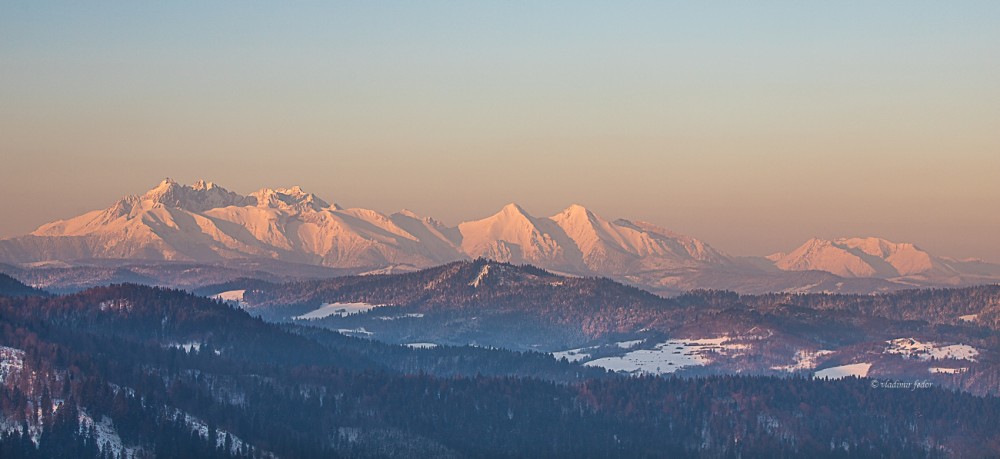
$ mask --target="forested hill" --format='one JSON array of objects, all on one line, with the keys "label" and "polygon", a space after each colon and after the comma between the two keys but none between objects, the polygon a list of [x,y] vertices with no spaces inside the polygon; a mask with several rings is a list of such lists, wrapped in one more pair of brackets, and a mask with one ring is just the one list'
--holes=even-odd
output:
[{"label": "forested hill", "polygon": [[[742,295],[730,292],[698,290],[673,298],[665,298],[604,278],[560,276],[529,265],[518,266],[480,259],[475,261],[457,262],[411,273],[355,276],[281,284],[273,284],[250,280],[230,285],[245,288],[244,300],[249,307],[262,309],[292,305],[302,306],[306,310],[328,303],[362,303],[408,307],[422,312],[473,309],[550,314],[555,317],[602,314],[632,315],[637,320],[642,317],[652,321],[651,313],[671,320],[678,311],[718,311],[728,309],[773,313],[784,307],[798,307],[821,311],[839,311],[869,317],[881,317],[893,320],[917,320],[943,324],[972,322],[1000,330],[1000,284],[948,289],[914,289],[874,295],[777,293],[758,295]],[[607,317],[607,322],[620,324],[621,320]],[[221,291],[223,285],[205,291]]]},{"label": "forested hill", "polygon": [[33,288],[4,273],[0,273],[0,296],[16,297],[21,296],[28,296],[47,295],[44,291]]},{"label": "forested hill", "polygon": [[758,311],[775,311],[781,308],[795,307],[821,311],[838,311],[863,316],[874,316],[897,320],[910,320],[923,321],[938,324],[974,323],[1000,331],[1000,284],[947,289],[913,289],[873,295],[822,294],[799,294],[777,293],[758,295],[742,295],[730,292],[706,291],[694,291],[675,299],[683,305],[716,308],[743,308]]},{"label": "forested hill", "polygon": [[[474,367],[490,360],[490,349],[464,361],[471,367],[454,371],[433,363],[434,349],[410,349],[336,336],[322,330],[295,329],[262,322],[228,305],[169,290],[135,286],[112,286],[65,297],[0,299],[0,428],[0,457],[106,457],[109,452],[160,457],[504,457],[775,457],[804,456],[827,457],[981,457],[1000,448],[1000,400],[932,388],[916,390],[873,389],[869,380],[824,381],[805,378],[718,376],[703,378],[612,377],[602,373],[575,381],[556,382],[499,371],[496,376],[474,376]],[[542,355],[530,354],[524,370],[540,364]],[[506,352],[499,360],[513,365],[519,354]],[[419,367],[425,364],[451,376],[437,376]],[[462,361],[460,348],[452,348],[450,359]],[[394,349],[422,357],[401,359]]]},{"label": "forested hill", "polygon": [[[395,344],[472,345],[547,352],[588,365],[633,373],[678,374],[692,376],[712,374],[807,375],[829,371],[885,378],[929,379],[938,384],[982,394],[1000,394],[1000,286],[990,285],[952,289],[917,289],[877,295],[795,294],[740,295],[732,292],[694,291],[679,297],[665,298],[606,279],[563,276],[531,267],[475,259],[406,274],[360,276],[287,284],[245,284],[224,286],[243,288],[240,305],[272,321],[303,323]],[[715,349],[698,348],[696,343],[714,343]]]},{"label": "forested hill", "polygon": [[427,309],[481,307],[485,304],[502,305],[514,298],[524,309],[547,305],[559,306],[568,299],[579,308],[598,307],[611,303],[637,307],[663,307],[672,303],[648,292],[604,278],[560,276],[529,265],[516,265],[479,259],[474,261],[452,263],[411,273],[353,276],[266,286],[249,290],[243,299],[255,306],[298,304],[316,305],[332,301],[372,303],[394,305],[421,305]]}]

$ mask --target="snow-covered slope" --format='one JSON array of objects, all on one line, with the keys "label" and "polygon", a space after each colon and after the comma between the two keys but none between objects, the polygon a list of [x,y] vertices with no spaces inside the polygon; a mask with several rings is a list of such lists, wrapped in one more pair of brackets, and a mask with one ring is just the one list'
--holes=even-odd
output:
[{"label": "snow-covered slope", "polygon": [[666,294],[697,288],[730,289],[750,293],[769,291],[812,291],[871,292],[924,284],[957,284],[1000,280],[1000,267],[979,261],[960,261],[932,256],[910,244],[899,244],[876,238],[825,240],[813,239],[792,252],[764,258],[733,258],[694,238],[639,221],[605,219],[582,206],[573,205],[550,217],[535,217],[516,204],[509,204],[493,215],[451,227],[406,210],[386,216],[376,211],[335,205],[297,187],[259,190],[244,196],[203,180],[189,186],[167,179],[145,193],[125,197],[107,208],[43,225],[29,235],[0,240],[0,261],[25,265],[91,259],[174,261],[218,263],[230,260],[267,261],[340,268],[369,273],[406,271],[465,259],[481,257],[518,264],[530,264],[567,274],[606,276]]},{"label": "snow-covered slope", "polygon": [[87,258],[211,261],[242,258],[260,258],[346,268],[380,268],[397,265],[426,266],[459,259],[459,253],[442,249],[451,245],[450,241],[429,241],[443,235],[430,232],[420,235],[424,240],[402,228],[387,216],[365,209],[346,209],[330,204],[298,187],[283,189],[262,189],[247,196],[238,195],[209,182],[200,181],[191,187],[167,179],[141,196],[127,196],[107,209],[90,212],[80,216],[43,225],[28,236],[4,241],[0,256],[10,261],[25,262],[53,259],[69,260]]},{"label": "snow-covered slope", "polygon": [[372,210],[339,207],[297,187],[259,190],[244,197],[205,180],[189,186],[167,179],[144,194],[125,197],[108,208],[43,225],[28,236],[0,241],[0,259],[21,263],[55,260],[107,259],[176,260],[210,262],[232,259],[267,259],[342,268],[377,270],[426,267],[457,260],[480,257],[529,264],[566,273],[620,277],[634,273],[670,269],[690,269],[731,264],[730,258],[695,238],[676,234],[647,223],[624,220],[609,221],[576,204],[549,218],[532,216],[516,204],[509,204],[492,216],[451,227],[405,210],[388,216]]},{"label": "snow-covered slope", "polygon": [[944,284],[957,284],[996,279],[1000,271],[996,265],[975,261],[960,261],[932,255],[911,243],[898,243],[875,237],[855,237],[832,240],[812,239],[788,254],[775,254],[768,257],[780,270],[791,271],[821,270],[849,278],[870,278],[895,279],[910,282]]},{"label": "snow-covered slope", "polygon": [[585,270],[579,248],[562,229],[549,219],[537,218],[527,214],[519,205],[511,203],[502,208],[498,213],[484,219],[460,224],[458,228],[461,236],[461,251],[472,257],[481,257],[520,264],[528,263],[549,268],[573,272],[580,272]]},{"label": "snow-covered slope", "polygon": [[697,239],[674,233],[647,223],[624,220],[608,221],[579,205],[573,205],[552,217],[538,218],[530,215],[515,204],[509,204],[496,214],[481,220],[459,224],[462,239],[461,250],[470,257],[482,257],[517,263],[528,263],[551,269],[572,273],[623,276],[631,273],[665,269],[696,268],[709,265],[724,266],[731,264],[730,258]]},{"label": "snow-covered slope", "polygon": [[620,274],[659,269],[673,269],[687,267],[696,267],[704,264],[727,265],[731,263],[729,258],[697,239],[677,234],[644,222],[633,222],[621,219],[611,223],[579,205],[572,205],[560,213],[550,218],[573,242],[578,248],[584,264],[592,271],[612,271]]}]

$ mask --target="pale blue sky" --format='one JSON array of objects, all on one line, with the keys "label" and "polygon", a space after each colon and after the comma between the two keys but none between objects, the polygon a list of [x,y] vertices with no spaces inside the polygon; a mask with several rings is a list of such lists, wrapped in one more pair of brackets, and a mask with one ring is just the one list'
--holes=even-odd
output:
[{"label": "pale blue sky", "polygon": [[294,2],[7,2],[0,3],[0,166],[0,237],[23,233],[44,222],[107,206],[123,194],[143,192],[167,175],[186,183],[204,177],[240,192],[297,184],[333,202],[388,212],[406,207],[451,223],[485,216],[512,200],[536,215],[549,215],[574,202],[607,216],[644,219],[700,238],[733,254],[762,254],[792,248],[811,236],[875,235],[912,242],[943,255],[1000,260],[1000,180],[1000,2]]}]

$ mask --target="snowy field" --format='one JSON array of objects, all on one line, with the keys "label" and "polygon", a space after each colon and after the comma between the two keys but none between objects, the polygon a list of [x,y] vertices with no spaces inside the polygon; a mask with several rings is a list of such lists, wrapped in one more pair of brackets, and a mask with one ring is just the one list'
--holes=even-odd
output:
[{"label": "snowy field", "polygon": [[560,360],[564,358],[571,362],[577,362],[583,360],[589,359],[591,355],[585,351],[593,348],[581,348],[579,349],[573,349],[565,351],[554,352],[550,354],[557,360]]},{"label": "snowy field", "polygon": [[629,349],[634,347],[645,341],[646,340],[632,340],[630,341],[626,341],[614,343],[620,348],[625,349]]},{"label": "snowy field", "polygon": [[938,374],[959,374],[968,371],[968,368],[963,367],[961,368],[934,367],[931,367],[927,370],[931,373]]},{"label": "snowy field", "polygon": [[352,314],[356,314],[366,312],[377,307],[381,307],[383,305],[373,305],[365,303],[326,303],[317,309],[302,315],[294,317],[294,319],[301,320],[306,320],[319,319],[331,316],[345,317]]},{"label": "snowy field", "polygon": [[[557,360],[564,358],[571,362],[577,362],[591,358],[591,352],[603,346],[594,346],[568,350],[564,351],[552,352],[551,355]],[[646,340],[632,340],[630,341],[626,341],[614,343],[613,346],[622,349],[629,349],[635,347]]]},{"label": "snowy field", "polygon": [[833,353],[833,351],[827,350],[810,351],[808,350],[800,350],[796,352],[793,363],[789,365],[771,367],[774,370],[792,372],[806,370],[811,370],[817,366],[817,360],[822,357]]},{"label": "snowy field", "polygon": [[815,373],[814,377],[818,379],[840,379],[851,376],[866,377],[872,365],[871,363],[855,363],[857,364],[852,364],[833,367],[818,371]]},{"label": "snowy field", "polygon": [[921,342],[912,338],[901,338],[888,341],[889,346],[885,350],[886,353],[902,355],[907,358],[914,358],[925,361],[933,359],[950,359],[974,361],[979,354],[978,350],[969,345],[961,344],[945,345],[929,342]]},{"label": "snowy field", "polygon": [[[653,349],[642,349],[631,351],[619,357],[605,357],[585,362],[584,365],[631,373],[652,374],[669,374],[686,367],[709,365],[715,356],[726,355],[734,351],[743,351],[749,347],[745,344],[729,344],[730,338],[724,336],[716,338],[670,340],[656,345]],[[634,346],[638,344],[634,342],[617,343],[622,348]],[[582,361],[589,356],[577,359]],[[579,357],[579,352],[573,357]]]},{"label": "snowy field", "polygon": [[373,333],[368,331],[363,327],[352,329],[338,329],[337,332],[341,334],[349,336],[362,337],[369,337],[373,335]]},{"label": "snowy field", "polygon": [[420,342],[418,343],[411,343],[405,344],[405,346],[416,349],[429,349],[438,347],[438,345],[434,343]]},{"label": "snowy field", "polygon": [[218,294],[213,296],[212,298],[227,302],[235,303],[242,307],[246,305],[244,301],[244,297],[246,290],[244,289],[242,290],[234,290],[222,292]]}]

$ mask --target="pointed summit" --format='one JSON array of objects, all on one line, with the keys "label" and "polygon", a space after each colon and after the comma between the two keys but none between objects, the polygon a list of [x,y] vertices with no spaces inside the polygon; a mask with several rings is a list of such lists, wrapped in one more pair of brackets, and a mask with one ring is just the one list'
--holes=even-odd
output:
[{"label": "pointed summit", "polygon": [[793,251],[785,255],[769,257],[779,269],[791,271],[814,270],[825,271],[845,277],[866,277],[891,278],[925,273],[935,270],[947,275],[953,275],[945,264],[910,243],[898,243],[875,237],[856,237],[831,240],[812,238]]},{"label": "pointed summit", "polygon": [[[954,285],[993,282],[1000,278],[1000,265],[959,261],[930,255],[915,245],[873,237],[829,239],[813,238],[794,251],[753,260],[730,257],[695,238],[637,220],[608,220],[577,203],[549,217],[534,217],[516,203],[509,203],[485,218],[451,226],[406,210],[387,216],[373,210],[334,206],[299,187],[262,189],[244,197],[203,179],[186,186],[168,177],[143,194],[126,196],[110,207],[42,225],[28,236],[0,240],[0,261],[24,263],[53,260],[114,259],[186,260],[212,263],[227,259],[274,260],[371,271],[420,268],[479,257],[518,264],[531,264],[562,273],[605,276],[671,293],[691,288],[734,288],[757,293],[766,288],[841,288],[839,283],[815,284],[816,276],[871,277],[907,285]],[[864,281],[858,289],[883,288],[887,285]],[[780,271],[821,270],[829,273],[784,274]],[[733,279],[745,275],[751,280],[734,285]]]},{"label": "pointed summit", "polygon": [[318,211],[330,207],[330,204],[315,195],[311,193],[307,193],[299,186],[294,186],[290,188],[281,188],[275,189],[267,188],[263,188],[253,193],[249,196],[258,207],[262,207],[280,209],[288,209],[300,211]]},{"label": "pointed summit", "polygon": [[520,215],[526,217],[530,217],[524,209],[516,203],[512,202],[503,207],[496,215]]},{"label": "pointed summit", "polygon": [[178,208],[190,211],[199,212],[214,208],[246,204],[246,198],[238,194],[229,191],[210,182],[200,180],[193,186],[180,184],[172,179],[167,178],[138,198],[139,203],[145,208],[158,205],[169,208]]},{"label": "pointed summit", "polygon": [[559,213],[550,218],[556,221],[568,222],[566,224],[585,224],[590,225],[601,219],[584,206],[577,204],[572,204]]},{"label": "pointed summit", "polygon": [[195,190],[210,190],[216,187],[214,182],[203,180],[205,179],[200,179],[191,187]]},{"label": "pointed summit", "polygon": [[860,251],[869,256],[884,260],[890,264],[899,274],[904,276],[928,272],[936,267],[931,255],[910,243],[898,243],[876,237],[838,239],[835,243]]},{"label": "pointed summit", "polygon": [[536,219],[515,203],[509,203],[494,215],[480,220],[462,223],[458,226],[461,236],[461,249],[467,256],[488,258],[494,260],[521,264],[530,263],[563,266],[569,263],[565,256],[564,248],[556,239],[567,239],[560,229],[547,219]]},{"label": "pointed summit", "polygon": [[166,194],[180,186],[177,182],[172,179],[168,177],[163,180],[157,185],[146,192],[143,196],[144,198],[155,199],[155,197],[162,196]]}]

